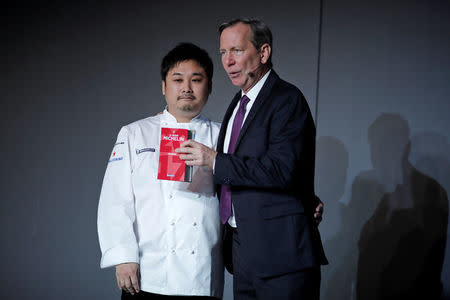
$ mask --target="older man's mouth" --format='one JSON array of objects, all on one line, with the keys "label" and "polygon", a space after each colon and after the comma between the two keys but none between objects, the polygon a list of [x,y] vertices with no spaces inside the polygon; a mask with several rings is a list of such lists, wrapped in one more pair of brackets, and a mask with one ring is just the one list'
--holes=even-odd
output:
[{"label": "older man's mouth", "polygon": [[240,75],[240,71],[236,71],[238,72],[232,72],[228,73],[229,77],[232,79],[233,79],[239,76]]}]

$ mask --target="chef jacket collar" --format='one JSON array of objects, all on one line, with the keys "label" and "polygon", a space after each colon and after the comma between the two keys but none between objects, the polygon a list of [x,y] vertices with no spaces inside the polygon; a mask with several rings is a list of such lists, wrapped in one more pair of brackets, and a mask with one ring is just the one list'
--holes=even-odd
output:
[{"label": "chef jacket collar", "polygon": [[[177,121],[175,117],[170,113],[168,111],[166,106],[161,116],[161,120],[168,123],[177,123]],[[191,123],[201,122],[207,119],[203,116],[204,115],[199,114],[193,118],[190,122]]]}]

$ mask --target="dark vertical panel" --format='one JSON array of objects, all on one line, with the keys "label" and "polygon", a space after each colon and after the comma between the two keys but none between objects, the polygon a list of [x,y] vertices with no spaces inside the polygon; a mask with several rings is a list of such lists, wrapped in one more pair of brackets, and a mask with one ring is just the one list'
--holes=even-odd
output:
[{"label": "dark vertical panel", "polygon": [[[0,120],[3,141],[0,150],[2,161],[1,173],[3,202],[0,223],[3,240],[1,254],[4,265],[1,272],[2,297],[6,299],[60,299],[63,292],[66,299],[105,299],[118,298],[113,269],[99,270],[100,253],[97,240],[96,225],[97,203],[107,158],[120,126],[158,112],[164,108],[164,99],[161,94],[159,70],[160,60],[167,51],[180,41],[193,41],[210,52],[215,64],[213,92],[204,113],[215,120],[220,120],[236,88],[231,85],[222,69],[217,52],[218,48],[217,25],[233,17],[244,16],[258,16],[270,25],[274,33],[274,62],[276,71],[285,79],[299,86],[305,94],[314,113],[318,18],[319,6],[313,1],[294,2],[282,0],[275,3],[262,3],[258,1],[232,1],[215,3],[210,1],[140,1],[78,2],[44,1],[37,3],[16,2],[2,8],[2,25],[0,55],[0,85],[3,107]],[[231,299],[230,277],[227,277],[227,287],[224,299]]]},{"label": "dark vertical panel", "polygon": [[319,102],[320,80],[321,59],[322,45],[322,36],[323,14],[323,0],[320,0],[319,12],[318,37],[317,61],[316,81],[315,100],[316,98],[315,105],[315,114],[314,118],[316,122],[316,128],[318,125],[318,108]]},{"label": "dark vertical panel", "polygon": [[450,253],[448,245],[448,202],[450,162],[449,140],[450,124],[448,113],[450,109],[450,61],[449,57],[450,7],[448,1],[340,1],[324,1],[323,30],[319,112],[317,172],[317,191],[328,207],[321,229],[331,264],[324,269],[322,292],[323,299],[387,299],[396,293],[396,298],[419,298],[436,299],[442,283],[446,297],[450,297]]}]

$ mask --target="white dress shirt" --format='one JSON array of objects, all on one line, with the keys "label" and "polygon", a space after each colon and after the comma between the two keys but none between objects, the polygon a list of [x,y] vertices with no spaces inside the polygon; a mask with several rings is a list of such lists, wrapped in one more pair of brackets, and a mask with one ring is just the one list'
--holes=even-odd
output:
[{"label": "white dress shirt", "polygon": [[[241,90],[241,97],[246,95],[250,100],[246,106],[246,110],[242,124],[242,127],[260,91],[268,77],[271,71],[270,69],[246,94]],[[228,122],[224,142],[224,153],[228,153],[228,149],[230,140],[234,119],[239,107],[240,102],[238,102]],[[237,227],[235,219],[234,205],[232,203],[232,210],[231,215],[228,220],[229,225],[233,227]],[[231,200],[232,198],[232,192],[231,194]]]},{"label": "white dress shirt", "polygon": [[192,183],[162,180],[157,180],[161,127],[184,128],[194,131],[194,140],[215,149],[220,125],[199,115],[188,123],[179,123],[166,109],[163,114],[140,120],[123,127],[120,131],[107,166],[100,197],[98,211],[98,233],[102,253],[101,267],[105,268],[128,262],[140,263],[141,289],[148,292],[169,295],[192,295],[222,297],[223,289],[223,266],[221,248],[221,225],[219,215],[219,204],[214,189],[212,173],[194,166]]}]

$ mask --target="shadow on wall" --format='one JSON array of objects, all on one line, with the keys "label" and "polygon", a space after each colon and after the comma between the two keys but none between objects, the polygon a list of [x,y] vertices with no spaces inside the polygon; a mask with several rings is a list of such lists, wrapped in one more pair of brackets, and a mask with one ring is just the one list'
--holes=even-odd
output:
[{"label": "shadow on wall", "polygon": [[316,190],[319,197],[325,204],[325,217],[323,221],[320,225],[320,229],[325,240],[327,240],[338,233],[341,220],[339,214],[340,200],[344,194],[347,177],[347,173],[349,156],[348,151],[343,142],[334,137],[328,136],[323,136],[317,139],[316,148],[316,181]]},{"label": "shadow on wall", "polygon": [[[345,182],[348,159],[348,152],[340,140],[327,138],[318,140],[317,152],[318,156],[317,181],[331,187],[321,197],[326,205],[326,212],[324,223],[335,212],[339,212],[338,221],[333,224],[339,230],[324,245],[330,264],[323,271],[322,299],[365,299],[439,299],[442,291],[441,274],[444,260],[449,210],[448,198],[445,190],[450,184],[450,164],[446,157],[450,153],[446,138],[430,132],[409,138],[409,126],[406,120],[398,114],[382,114],[373,122],[368,131],[371,158],[373,169],[361,172],[355,179],[352,185],[352,194],[348,206],[339,202]],[[326,170],[326,159],[319,154],[323,148],[326,153],[346,153],[333,158],[342,161],[340,165],[331,162],[331,169]],[[411,153],[415,168],[408,159],[412,144],[414,147]],[[333,178],[339,174],[341,178],[340,182]],[[436,152],[436,145],[442,150]],[[320,161],[324,162],[322,171]]]},{"label": "shadow on wall", "polygon": [[[411,148],[410,161],[417,169],[435,179],[444,187],[448,194],[450,190],[450,145],[446,137],[434,132],[423,132],[416,135],[411,138]],[[450,274],[450,236],[448,231],[447,233],[447,244],[441,278],[448,284],[444,286],[444,291],[441,300],[450,300],[450,288],[449,284]]]},{"label": "shadow on wall", "polygon": [[356,299],[440,299],[442,291],[441,274],[444,258],[448,218],[448,199],[444,188],[435,180],[416,169],[408,160],[411,145],[408,123],[399,114],[383,114],[374,121],[368,132],[373,169],[360,174],[355,181],[351,202],[363,203],[369,200],[367,207],[371,209],[376,205],[375,211],[360,210],[360,212],[371,214],[361,231],[358,245],[359,253],[357,265]]},{"label": "shadow on wall", "polygon": [[319,225],[325,241],[324,245],[324,249],[330,264],[322,269],[322,275],[323,281],[321,293],[324,299],[350,299],[347,291],[351,290],[346,286],[347,278],[351,275],[345,258],[350,252],[350,242],[348,231],[352,226],[348,223],[349,219],[345,214],[345,204],[339,202],[344,193],[347,177],[347,173],[349,162],[349,156],[348,151],[344,143],[335,137],[324,136],[317,139],[316,156],[316,190],[318,195],[325,204],[325,213],[323,222]]},{"label": "shadow on wall", "polygon": [[[331,218],[339,220],[340,224],[336,223],[331,226],[336,234],[325,242],[324,247],[330,263],[330,265],[323,268],[323,282],[322,299],[330,300],[341,299],[351,300],[355,299],[355,288],[357,264],[358,250],[357,245],[361,228],[370,217],[381,197],[382,193],[381,187],[377,185],[368,185],[363,183],[368,182],[372,182],[363,174],[357,177],[352,187],[352,193],[353,197],[348,205],[339,202],[344,190],[346,181],[348,164],[348,152],[344,144],[340,141],[321,143],[319,138],[318,143],[318,157],[317,182],[323,186],[320,190],[326,190],[330,183],[333,188],[325,193],[327,197],[320,195],[325,204],[325,215],[321,230],[325,229],[327,219]],[[339,168],[328,169],[324,162],[322,171],[320,160],[327,161],[331,159],[322,157],[327,153],[341,153],[332,159],[340,162]],[[321,147],[325,153],[321,156]],[[363,200],[359,201],[355,200],[355,197]],[[338,166],[336,162],[331,165]],[[365,197],[360,197],[363,192]],[[341,175],[341,180],[337,179]]]}]

